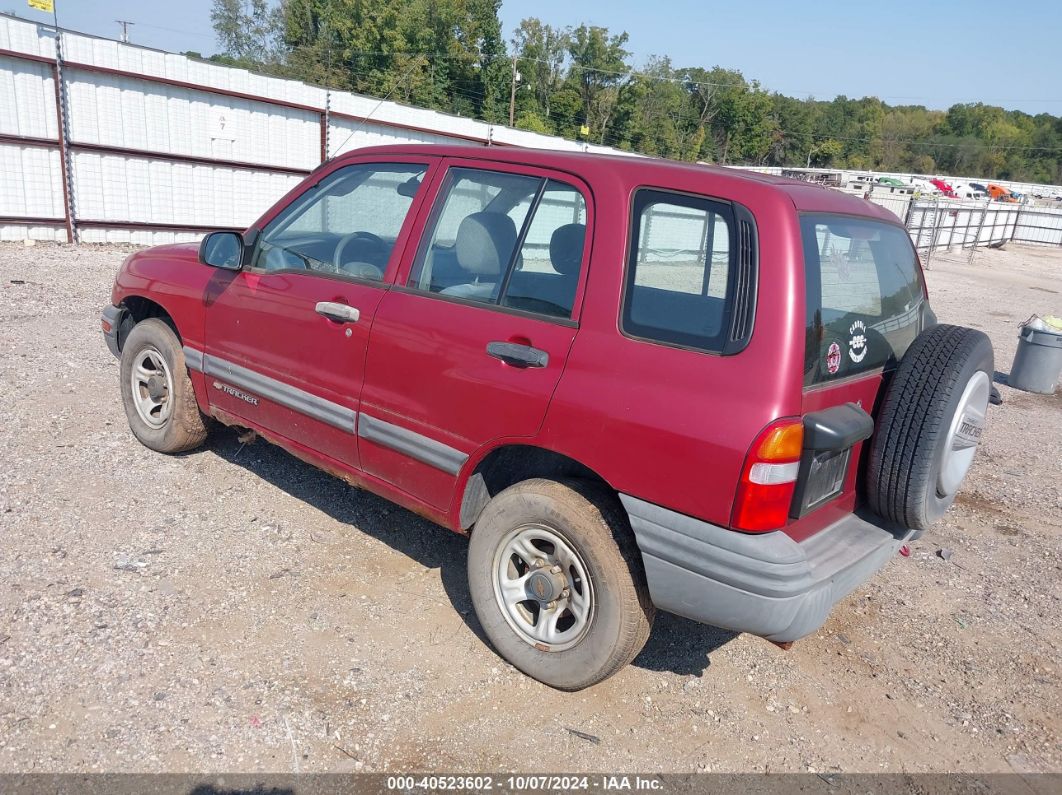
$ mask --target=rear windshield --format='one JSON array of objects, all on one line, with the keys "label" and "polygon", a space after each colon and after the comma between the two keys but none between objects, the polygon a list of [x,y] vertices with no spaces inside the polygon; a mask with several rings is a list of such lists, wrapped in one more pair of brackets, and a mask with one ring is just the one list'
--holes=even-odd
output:
[{"label": "rear windshield", "polygon": [[805,366],[805,385],[819,384],[896,364],[921,329],[924,292],[913,246],[904,228],[881,222],[836,215],[808,214],[801,218],[807,295]]}]

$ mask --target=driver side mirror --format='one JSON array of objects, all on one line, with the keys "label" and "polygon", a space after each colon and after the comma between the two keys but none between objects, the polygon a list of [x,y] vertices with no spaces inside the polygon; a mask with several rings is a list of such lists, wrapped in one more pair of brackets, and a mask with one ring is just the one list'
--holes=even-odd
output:
[{"label": "driver side mirror", "polygon": [[203,238],[199,250],[199,261],[206,265],[218,268],[235,271],[241,269],[244,249],[244,241],[242,235],[236,232],[227,231],[211,232]]}]

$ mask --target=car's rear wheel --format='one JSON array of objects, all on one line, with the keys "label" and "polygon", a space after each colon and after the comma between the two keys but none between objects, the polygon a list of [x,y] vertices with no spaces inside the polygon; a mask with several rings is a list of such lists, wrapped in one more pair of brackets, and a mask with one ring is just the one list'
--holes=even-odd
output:
[{"label": "car's rear wheel", "polygon": [[604,680],[629,663],[646,644],[654,614],[637,549],[621,506],[610,493],[589,483],[532,479],[517,484],[496,495],[486,507],[473,528],[468,555],[468,570],[471,598],[478,618],[495,649],[519,670],[560,690],[578,690]]},{"label": "car's rear wheel", "polygon": [[906,527],[925,530],[951,506],[974,459],[986,419],[994,370],[993,349],[987,336],[976,329],[939,324],[922,333],[906,352],[884,397],[869,455],[867,491],[870,508],[880,515]]},{"label": "car's rear wheel", "polygon": [[207,422],[200,412],[186,366],[181,344],[173,330],[162,319],[150,318],[136,325],[125,340],[121,358],[121,392],[125,411],[132,432],[140,442],[151,449],[165,453],[176,453],[199,447],[207,437]]}]

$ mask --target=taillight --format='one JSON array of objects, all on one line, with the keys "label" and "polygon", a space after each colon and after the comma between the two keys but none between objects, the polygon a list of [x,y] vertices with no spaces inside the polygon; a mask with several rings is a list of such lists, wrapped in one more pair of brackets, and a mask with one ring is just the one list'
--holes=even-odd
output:
[{"label": "taillight", "polygon": [[803,441],[803,423],[797,418],[777,420],[765,428],[750,447],[742,471],[731,520],[731,527],[736,530],[759,532],[775,530],[785,525],[789,514],[799,470]]}]

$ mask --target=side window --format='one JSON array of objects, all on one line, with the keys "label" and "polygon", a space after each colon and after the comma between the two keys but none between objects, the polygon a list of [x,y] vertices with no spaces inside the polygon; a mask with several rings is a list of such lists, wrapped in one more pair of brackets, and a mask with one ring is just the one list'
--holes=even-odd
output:
[{"label": "side window", "polygon": [[428,166],[419,164],[359,164],[337,170],[296,199],[263,230],[252,260],[252,267],[266,271],[287,270],[306,270],[375,281],[382,280],[391,252]]},{"label": "side window", "polygon": [[728,331],[732,300],[731,289],[735,244],[733,211],[729,205],[707,199],[656,191],[640,191],[635,197],[630,261],[627,273],[622,322],[624,331],[635,337],[716,352],[721,351]]},{"label": "side window", "polygon": [[571,186],[549,179],[543,191],[535,213],[529,225],[512,272],[502,296],[502,305],[563,318],[571,316],[583,258],[586,236],[586,205],[582,194]]},{"label": "side window", "polygon": [[581,193],[565,183],[541,177],[454,167],[449,171],[407,286],[427,292],[563,318],[571,317],[586,235],[586,203]]}]

